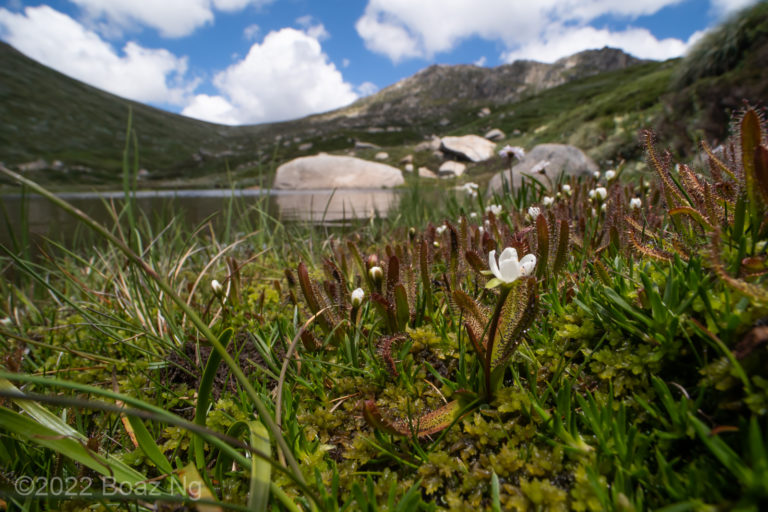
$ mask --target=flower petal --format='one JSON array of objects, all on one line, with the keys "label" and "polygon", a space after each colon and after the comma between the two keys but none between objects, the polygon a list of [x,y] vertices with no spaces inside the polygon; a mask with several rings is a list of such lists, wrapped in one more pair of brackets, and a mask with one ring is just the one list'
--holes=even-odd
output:
[{"label": "flower petal", "polygon": [[498,279],[502,279],[498,264],[496,260],[496,251],[492,249],[489,253],[489,267],[492,274]]},{"label": "flower petal", "polygon": [[513,260],[508,260],[500,265],[500,270],[503,277],[501,278],[507,283],[513,282],[519,278],[521,274],[521,271],[519,263],[516,258]]},{"label": "flower petal", "polygon": [[536,264],[537,260],[535,254],[529,254],[525,256],[520,260],[521,275],[528,276],[532,274]]},{"label": "flower petal", "polygon": [[518,261],[518,255],[516,249],[508,247],[504,249],[499,258],[499,266],[502,267],[504,263],[511,260]]}]

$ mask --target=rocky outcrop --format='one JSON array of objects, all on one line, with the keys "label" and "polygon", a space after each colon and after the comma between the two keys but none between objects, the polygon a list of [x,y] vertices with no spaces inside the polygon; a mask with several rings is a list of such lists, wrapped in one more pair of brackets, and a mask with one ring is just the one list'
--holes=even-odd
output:
[{"label": "rocky outcrop", "polygon": [[274,184],[274,189],[323,189],[346,188],[372,188],[393,187],[404,184],[404,179],[400,170],[388,165],[348,156],[340,156],[324,154],[297,158],[282,165],[277,169]]},{"label": "rocky outcrop", "polygon": [[[487,196],[501,190],[503,182],[502,178],[515,187],[520,187],[524,175],[536,180],[548,187],[557,182],[561,174],[568,176],[588,176],[599,169],[595,162],[576,146],[557,144],[542,144],[535,147],[522,158],[512,169],[512,176],[509,169],[494,176],[489,183]],[[536,170],[543,167],[542,173]],[[541,164],[547,162],[546,166]]]},{"label": "rocky outcrop", "polygon": [[441,150],[445,153],[453,155],[459,159],[466,160],[473,162],[479,162],[487,160],[495,155],[496,144],[482,137],[475,135],[468,135],[459,137],[451,136],[441,138]]}]

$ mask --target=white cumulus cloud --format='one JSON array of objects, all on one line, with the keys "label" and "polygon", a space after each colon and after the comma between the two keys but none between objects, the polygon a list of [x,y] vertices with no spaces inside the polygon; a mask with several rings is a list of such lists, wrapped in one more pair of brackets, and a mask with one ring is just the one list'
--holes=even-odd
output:
[{"label": "white cumulus cloud", "polygon": [[0,34],[4,40],[26,55],[63,73],[94,86],[124,97],[139,101],[179,105],[186,103],[188,96],[197,84],[186,79],[187,61],[185,57],[178,57],[164,49],[147,49],[133,42],[127,43],[119,54],[111,45],[67,15],[43,5],[38,7],[28,7],[21,13],[16,13],[0,8]]},{"label": "white cumulus cloud", "polygon": [[645,59],[664,60],[682,55],[688,47],[687,43],[678,39],[670,38],[659,40],[646,29],[642,28],[633,28],[618,32],[613,32],[606,29],[596,29],[590,26],[574,28],[565,28],[559,27],[548,30],[545,36],[530,43],[525,44],[516,50],[503,54],[502,59],[507,62],[525,59],[543,62],[553,62],[562,57],[589,49],[602,48],[606,46],[620,48],[636,57]]},{"label": "white cumulus cloud", "polygon": [[81,8],[92,23],[98,24],[104,32],[114,33],[124,29],[134,29],[146,26],[155,29],[164,37],[182,37],[190,34],[203,25],[214,22],[214,9],[230,12],[238,11],[249,5],[260,6],[267,4],[274,0],[107,0],[69,0]]},{"label": "white cumulus cloud", "polygon": [[219,94],[215,96],[198,96],[182,111],[184,115],[208,121],[230,124],[248,124],[291,119],[340,107],[350,103],[358,97],[352,85],[344,81],[343,76],[323,51],[317,38],[297,29],[284,28],[269,33],[262,42],[253,45],[245,58],[237,62],[215,76],[213,82]]},{"label": "white cumulus cloud", "polygon": [[[369,0],[363,15],[357,21],[356,30],[369,50],[387,56],[395,63],[408,58],[432,59],[435,54],[451,51],[464,41],[474,37],[500,43],[504,49],[502,59],[521,58],[552,61],[585,49],[614,46],[644,58],[664,59],[682,55],[691,42],[678,39],[659,39],[646,29],[631,26],[632,20],[681,3],[685,0],[647,0],[627,2],[612,0],[540,0],[528,2],[515,2],[508,0],[418,0]],[[719,12],[729,12],[756,0],[710,0],[712,9]],[[606,16],[630,24],[625,30],[611,30],[590,25]]]}]

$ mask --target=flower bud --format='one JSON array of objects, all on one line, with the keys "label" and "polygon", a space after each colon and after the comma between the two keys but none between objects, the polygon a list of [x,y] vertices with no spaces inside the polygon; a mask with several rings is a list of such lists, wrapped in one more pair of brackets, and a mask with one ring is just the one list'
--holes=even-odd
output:
[{"label": "flower bud", "polygon": [[365,294],[364,290],[361,288],[357,288],[351,292],[351,303],[354,308],[358,308],[362,304]]},{"label": "flower bud", "polygon": [[215,296],[222,296],[224,292],[224,288],[218,280],[214,279],[211,283],[211,287]]},{"label": "flower bud", "polygon": [[373,283],[380,283],[383,279],[383,269],[379,266],[374,266],[369,269],[369,274],[370,278],[375,282]]}]

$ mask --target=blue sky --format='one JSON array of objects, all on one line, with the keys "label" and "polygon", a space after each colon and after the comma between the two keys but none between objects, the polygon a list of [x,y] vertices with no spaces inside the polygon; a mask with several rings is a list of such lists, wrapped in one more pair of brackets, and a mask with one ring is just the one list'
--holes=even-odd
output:
[{"label": "blue sky", "polygon": [[39,1],[5,0],[0,8],[0,38],[27,55],[70,76],[119,95],[191,117],[227,124],[249,124],[296,118],[337,108],[392,84],[432,64],[472,64],[493,67],[522,58],[547,62],[590,48],[618,47],[638,57],[659,60],[680,56],[705,31],[754,0],[244,0],[71,0]]}]

